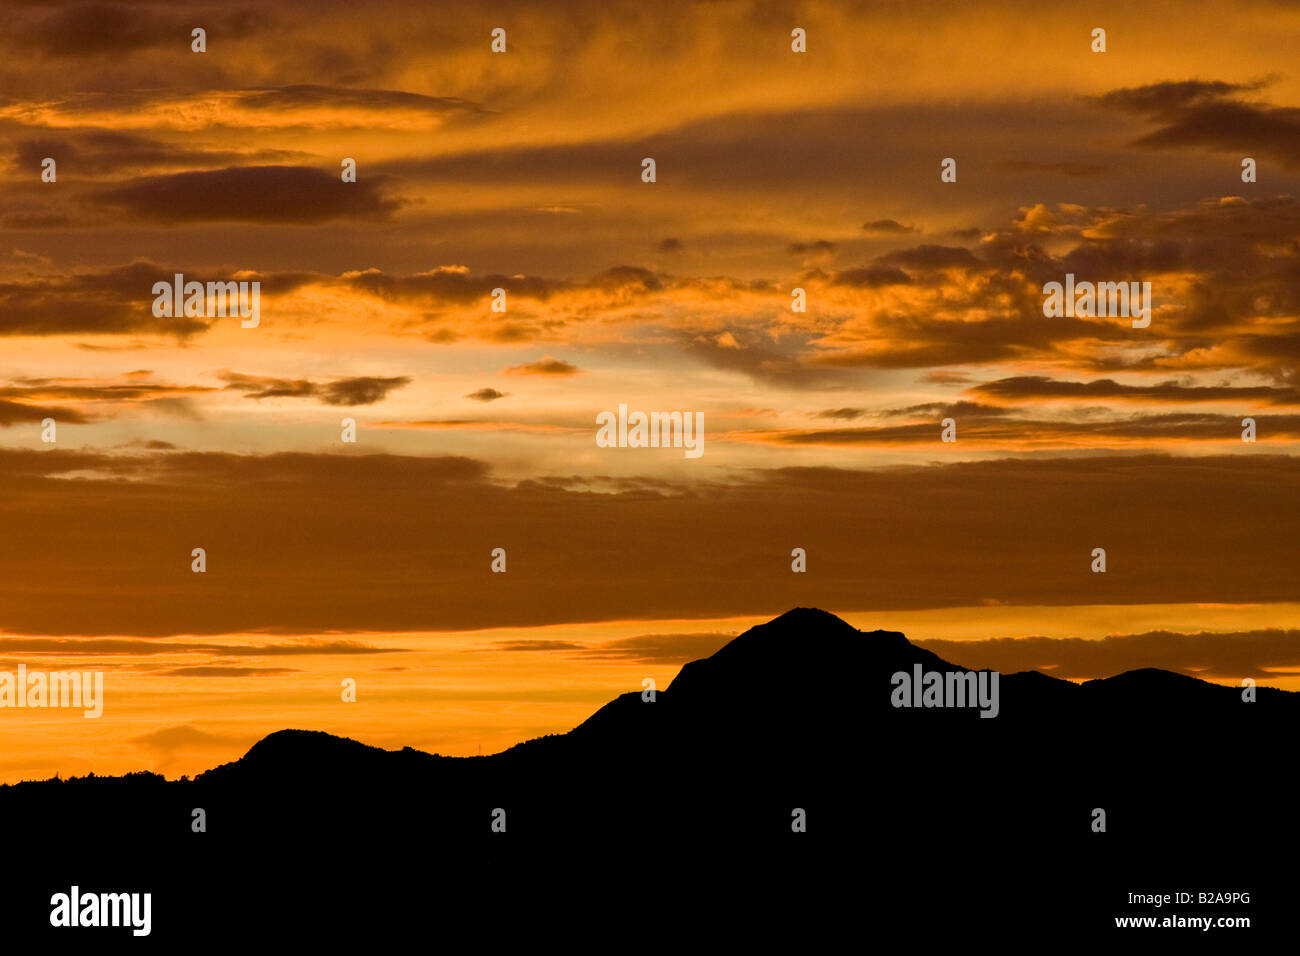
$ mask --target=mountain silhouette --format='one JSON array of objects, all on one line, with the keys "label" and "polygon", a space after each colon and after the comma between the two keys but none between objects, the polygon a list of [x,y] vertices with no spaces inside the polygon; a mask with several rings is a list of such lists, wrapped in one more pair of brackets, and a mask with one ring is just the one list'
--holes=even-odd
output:
[{"label": "mountain silhouette", "polygon": [[[1270,882],[1281,864],[1263,852],[1294,819],[1281,773],[1300,730],[1300,694],[1259,687],[1249,703],[1240,690],[1150,668],[1077,684],[1034,672],[999,675],[996,718],[980,717],[980,707],[895,707],[894,674],[965,672],[891,630],[861,632],[826,611],[798,608],[743,633],[708,658],[691,662],[649,701],[640,689],[615,698],[570,731],[524,742],[496,755],[463,758],[385,750],[320,732],[288,729],[269,734],[240,758],[182,782],[147,774],[27,783],[0,788],[0,811],[34,839],[68,830],[119,848],[146,880],[158,872],[185,872],[192,884],[227,887],[251,880],[250,863],[275,847],[276,860],[313,859],[333,869],[331,851],[385,873],[394,868],[387,851],[438,859],[442,891],[460,907],[474,906],[466,884],[516,880],[530,900],[557,881],[585,886],[621,854],[623,884],[652,895],[668,884],[709,892],[708,865],[780,904],[783,889],[799,898],[815,883],[817,906],[850,906],[855,885],[831,875],[867,866],[892,875],[892,890],[874,899],[896,914],[926,915],[925,897],[938,893],[948,912],[977,914],[1014,896],[1020,922],[1109,918],[1127,892]],[[193,809],[206,812],[207,833],[191,832]],[[700,856],[712,862],[696,873],[688,861]],[[1095,830],[1097,809],[1105,812],[1105,831]],[[505,833],[491,829],[503,811]],[[1254,912],[1268,902],[1261,887]]]}]

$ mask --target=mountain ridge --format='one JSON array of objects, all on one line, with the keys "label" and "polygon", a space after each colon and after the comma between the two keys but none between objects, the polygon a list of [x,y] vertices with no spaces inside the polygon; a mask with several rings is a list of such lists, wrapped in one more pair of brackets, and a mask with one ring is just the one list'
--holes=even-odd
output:
[{"label": "mountain ridge", "polygon": [[[811,710],[821,717],[840,716],[864,708],[871,713],[909,712],[890,706],[887,694],[876,693],[874,702],[851,694],[853,682],[922,666],[923,671],[960,672],[966,669],[910,642],[902,632],[882,629],[860,631],[834,614],[817,608],[796,607],[735,637],[708,657],[686,663],[649,706],[641,691],[630,691],[610,700],[570,730],[521,741],[497,753],[475,757],[448,756],[408,747],[389,750],[323,731],[284,727],[258,740],[241,756],[195,775],[194,782],[227,775],[235,768],[267,768],[290,759],[301,771],[303,763],[326,758],[368,763],[389,758],[411,761],[494,761],[514,759],[544,749],[554,751],[568,743],[601,741],[602,749],[643,742],[646,735],[665,731],[675,737],[702,729],[696,721],[718,718],[719,708],[739,708],[744,717],[763,725],[787,719],[793,709]],[[1032,700],[1036,717],[1065,715],[1078,706],[1106,706],[1129,710],[1143,706],[1142,696],[1157,692],[1175,696],[1180,704],[1210,707],[1220,713],[1240,698],[1237,689],[1157,668],[1139,668],[1108,677],[1075,683],[1034,670],[1000,674],[1003,693],[1010,689],[1013,707],[998,716],[1019,720],[1014,700]],[[1282,704],[1300,710],[1300,693],[1260,687],[1254,705],[1268,711]],[[812,631],[818,636],[817,654],[810,658],[799,653],[798,638]],[[800,682],[814,680],[838,687],[841,695],[827,694],[825,685],[808,693],[789,693]],[[751,702],[765,695],[778,697],[759,714]],[[96,775],[59,781],[127,779]],[[51,779],[4,785],[15,787],[55,782]],[[676,720],[660,721],[664,711],[675,712]]]}]

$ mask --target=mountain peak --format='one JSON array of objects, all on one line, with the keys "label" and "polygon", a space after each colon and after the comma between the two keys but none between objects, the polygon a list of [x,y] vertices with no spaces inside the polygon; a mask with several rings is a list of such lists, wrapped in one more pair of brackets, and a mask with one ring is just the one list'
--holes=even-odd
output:
[{"label": "mountain peak", "polygon": [[834,614],[819,608],[809,607],[796,607],[759,626],[763,627],[780,626],[824,626],[828,625],[844,627],[851,626]]},{"label": "mountain peak", "polygon": [[760,686],[781,686],[784,693],[797,693],[796,688],[806,690],[815,697],[818,692],[837,694],[852,693],[852,684],[869,664],[890,666],[901,661],[943,662],[913,645],[899,632],[879,630],[865,633],[833,614],[816,608],[796,607],[767,622],[750,628],[707,658],[685,664],[668,689],[676,699],[755,691]]}]

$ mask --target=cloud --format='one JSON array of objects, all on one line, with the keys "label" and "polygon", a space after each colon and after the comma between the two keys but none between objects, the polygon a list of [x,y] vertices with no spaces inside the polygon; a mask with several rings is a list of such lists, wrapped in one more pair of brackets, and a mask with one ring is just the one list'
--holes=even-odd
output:
[{"label": "cloud", "polygon": [[879,219],[862,224],[862,230],[872,234],[882,236],[901,235],[918,232],[916,228],[904,225],[892,219]]},{"label": "cloud", "polygon": [[887,266],[898,266],[905,269],[930,270],[979,267],[982,265],[968,249],[958,246],[945,246],[934,244],[926,244],[912,248],[894,251],[879,257],[878,262]]},{"label": "cloud", "polygon": [[873,266],[863,268],[847,270],[835,273],[830,280],[832,284],[862,288],[876,288],[911,283],[911,278],[907,273],[897,268],[881,266]]},{"label": "cloud", "polygon": [[897,409],[888,409],[881,412],[883,416],[894,417],[903,416],[910,417],[923,416],[929,419],[960,416],[966,418],[974,416],[993,417],[1000,417],[1008,414],[1008,410],[998,406],[993,406],[965,401],[955,402],[929,402]]},{"label": "cloud", "polygon": [[548,356],[536,361],[506,368],[505,374],[520,375],[569,376],[577,374],[582,370],[567,362]]},{"label": "cloud", "polygon": [[[894,250],[856,267],[830,273],[814,270],[797,278],[818,308],[806,318],[788,312],[790,280],[680,277],[631,266],[610,268],[583,281],[475,272],[453,264],[406,276],[369,269],[336,275],[301,273],[267,274],[266,283],[331,304],[343,323],[360,308],[383,307],[395,332],[445,342],[469,336],[488,342],[570,342],[609,334],[611,327],[638,327],[638,334],[675,342],[688,357],[781,386],[857,383],[848,370],[924,368],[1039,361],[1083,372],[1238,370],[1265,377],[1280,374],[1279,363],[1300,351],[1300,297],[1291,278],[1300,256],[1300,204],[1286,196],[1250,200],[1221,198],[1166,212],[1042,204],[1029,207],[974,248],[928,244]],[[118,311],[126,314],[108,328],[123,331],[155,323],[137,289],[153,285],[155,265],[138,263],[106,273],[70,279],[27,278],[0,285],[0,301],[11,300],[18,330],[29,320],[48,323],[47,334],[90,327]],[[1069,272],[1084,280],[1149,275],[1157,298],[1153,328],[1136,331],[1120,320],[1086,318],[1042,320],[1042,285]],[[89,299],[98,285],[104,292],[63,324],[38,302],[68,298],[66,285]],[[508,289],[513,307],[509,318],[487,316],[486,301],[495,287]],[[133,316],[113,298],[125,296],[126,279],[132,280]],[[281,376],[282,389],[311,391],[310,384]],[[481,320],[467,324],[469,309]]]},{"label": "cloud", "polygon": [[81,638],[11,637],[0,637],[0,651],[13,654],[47,654],[71,657],[115,655],[143,656],[183,654],[209,654],[222,657],[238,656],[269,657],[283,656],[354,655],[402,653],[407,649],[377,646],[354,640],[304,640],[289,644],[248,644],[118,638]]},{"label": "cloud", "polygon": [[405,376],[391,377],[360,377],[344,378],[325,383],[302,379],[295,380],[256,376],[224,371],[217,376],[227,383],[225,389],[245,392],[247,398],[258,400],[269,398],[316,398],[328,405],[341,406],[355,406],[375,404],[386,398],[389,392],[409,384],[411,379]]},{"label": "cloud", "polygon": [[664,284],[659,275],[649,269],[633,266],[616,266],[602,272],[593,277],[587,285],[591,288],[602,289],[608,291],[622,291],[630,289],[645,292],[657,292],[664,289]]},{"label": "cloud", "polygon": [[[163,415],[195,420],[200,418],[191,401],[194,396],[211,392],[216,389],[199,386],[183,386],[139,381],[137,375],[128,375],[125,383],[92,379],[20,378],[7,386],[0,386],[0,426],[40,421],[49,416],[61,424],[84,424],[117,418],[120,408],[147,409]],[[58,407],[41,404],[48,400],[73,402],[75,407]]]},{"label": "cloud", "polygon": [[526,652],[537,651],[547,652],[554,651],[561,651],[584,650],[588,645],[574,642],[554,640],[530,639],[497,642],[494,646],[504,651],[522,651]]},{"label": "cloud", "polygon": [[1150,149],[1172,149],[1194,147],[1246,155],[1259,154],[1276,157],[1289,169],[1300,168],[1300,109],[1277,107],[1242,100],[1240,95],[1257,92],[1267,84],[1264,80],[1248,84],[1195,80],[1178,82],[1165,82],[1111,91],[1095,99],[1101,106],[1148,117],[1158,124],[1157,129],[1135,141],[1134,145]]},{"label": "cloud", "polygon": [[734,638],[734,634],[705,632],[701,633],[678,633],[650,634],[595,643],[582,643],[556,640],[530,639],[497,642],[494,646],[502,650],[516,652],[565,652],[592,659],[630,661],[641,663],[685,663],[711,655]]},{"label": "cloud", "polygon": [[[953,417],[957,423],[959,441],[980,448],[1079,448],[1095,451],[1135,445],[1148,449],[1155,442],[1240,442],[1242,416],[1178,413],[1119,416],[1102,411],[1085,420],[1009,417],[1009,409],[960,403],[947,405],[936,403],[906,410],[914,414],[926,414],[927,420],[911,424],[848,428],[754,432],[747,439],[780,445],[849,446],[934,445],[942,418]],[[1300,439],[1300,415],[1273,416],[1257,421],[1272,441]]]},{"label": "cloud", "polygon": [[431,270],[410,275],[392,275],[373,269],[344,273],[339,282],[388,302],[416,303],[434,306],[456,305],[461,306],[486,301],[495,288],[504,288],[511,299],[527,298],[545,302],[558,293],[572,287],[569,282],[532,276],[493,274],[472,274],[469,269],[461,266],[441,266]]},{"label": "cloud", "polygon": [[1138,87],[1116,89],[1094,98],[1101,105],[1131,112],[1164,116],[1176,116],[1186,109],[1223,100],[1231,94],[1256,91],[1267,85],[1262,82],[1243,84],[1220,81],[1189,80],[1185,81],[1165,81]]},{"label": "cloud", "polygon": [[[193,15],[156,5],[145,14],[133,5],[108,3],[73,4],[53,12],[36,24],[29,34],[29,41],[46,54],[57,57],[110,56],[119,59],[124,53],[171,44],[180,44],[188,53]],[[210,33],[232,41],[248,35],[258,25],[259,19],[251,10],[217,11],[207,10],[204,14],[204,26]]]},{"label": "cloud", "polygon": [[805,256],[810,254],[815,255],[832,255],[837,247],[835,243],[827,240],[817,240],[809,242],[794,242],[789,245],[788,249],[791,255]]},{"label": "cloud", "polygon": [[402,90],[356,88],[315,84],[296,84],[284,86],[241,90],[236,93],[240,107],[263,111],[294,111],[326,108],[334,110],[350,109],[365,113],[385,113],[408,110],[438,115],[487,112],[481,105],[456,97],[438,97]]},{"label": "cloud", "polygon": [[390,178],[376,175],[364,177],[353,183],[342,183],[337,172],[301,166],[250,166],[145,177],[99,191],[98,201],[114,205],[143,220],[173,224],[207,222],[242,222],[268,224],[315,224],[342,219],[380,221],[388,220],[405,202],[389,196]]},{"label": "cloud", "polygon": [[1117,400],[1171,403],[1213,402],[1281,406],[1300,405],[1300,389],[1295,387],[1207,385],[1194,385],[1172,381],[1148,385],[1122,384],[1108,378],[1086,382],[1054,380],[1044,376],[1019,376],[983,383],[973,387],[972,391],[997,399],[1018,402],[1043,399]]},{"label": "cloud", "polygon": [[[181,398],[212,392],[213,388],[201,386],[186,386],[138,381],[133,380],[125,383],[84,379],[49,378],[43,379],[21,378],[14,380],[14,384],[0,387],[0,398],[24,400],[49,399],[113,404],[128,403],[144,403],[163,398]],[[136,380],[141,376],[133,375],[128,377]]]},{"label": "cloud", "polygon": [[357,406],[374,404],[384,399],[390,391],[403,387],[411,382],[411,378],[404,376],[394,377],[357,377],[341,379],[323,385],[321,391],[322,400],[327,404],[338,406]]},{"label": "cloud", "polygon": [[627,660],[642,663],[684,663],[710,656],[734,638],[735,634],[711,632],[650,634],[613,640],[588,646],[583,653],[587,657],[608,660]]},{"label": "cloud", "polygon": [[14,147],[14,164],[21,168],[39,169],[44,158],[55,158],[60,170],[74,169],[81,175],[102,175],[140,169],[228,166],[255,161],[264,163],[304,158],[304,154],[294,150],[260,149],[250,153],[199,147],[183,143],[174,143],[128,131],[92,128],[42,131],[41,136],[19,140]]},{"label": "cloud", "polygon": [[162,754],[170,754],[176,751],[191,749],[210,749],[228,746],[232,744],[249,742],[249,738],[214,733],[202,730],[190,724],[182,724],[165,727],[131,738],[130,742]]},{"label": "cloud", "polygon": [[208,328],[208,323],[192,318],[158,318],[153,315],[151,290],[154,282],[172,273],[144,260],[127,265],[98,270],[77,271],[66,275],[33,275],[0,280],[0,312],[5,318],[0,324],[0,335],[129,334],[162,334],[184,339]]},{"label": "cloud", "polygon": [[59,422],[74,424],[86,424],[90,419],[68,408],[36,405],[0,399],[0,427],[10,427],[16,425],[38,425],[46,418],[52,418]]},{"label": "cloud", "polygon": [[468,394],[464,397],[481,402],[489,402],[503,398],[507,396],[507,394],[490,387],[485,387]]},{"label": "cloud", "polygon": [[217,377],[226,382],[225,389],[246,392],[245,397],[252,399],[313,397],[317,395],[319,386],[310,380],[293,380],[254,376],[231,372],[220,372]]},{"label": "cloud", "polygon": [[[445,265],[417,274],[388,274],[374,268],[334,275],[276,274],[276,287],[303,289],[309,297],[333,304],[341,323],[360,309],[383,308],[394,331],[442,343],[468,338],[495,343],[567,343],[637,337],[673,343],[686,357],[781,387],[857,386],[866,369],[949,369],[954,365],[1046,363],[1080,373],[1157,372],[1188,374],[1211,369],[1251,372],[1255,378],[1283,375],[1286,358],[1300,354],[1300,298],[1292,278],[1300,258],[1300,204],[1288,197],[1218,198],[1171,210],[1094,208],[1068,203],[1028,205],[972,248],[930,243],[891,251],[839,272],[809,271],[796,278],[679,277],[634,266],[617,266],[581,280],[474,272],[462,265]],[[1044,319],[1042,285],[1068,274],[1096,281],[1135,276],[1152,281],[1155,312],[1151,329],[1137,330],[1115,318]],[[788,291],[797,282],[817,308],[806,316],[789,313]],[[509,317],[490,315],[486,303],[494,288],[507,289],[512,307]]]},{"label": "cloud", "polygon": [[803,358],[813,335],[800,331],[766,329],[759,323],[744,325],[738,322],[710,332],[682,332],[678,337],[689,355],[718,368],[744,374],[755,380],[786,388],[802,389],[842,385],[846,376],[840,370],[817,367]]}]

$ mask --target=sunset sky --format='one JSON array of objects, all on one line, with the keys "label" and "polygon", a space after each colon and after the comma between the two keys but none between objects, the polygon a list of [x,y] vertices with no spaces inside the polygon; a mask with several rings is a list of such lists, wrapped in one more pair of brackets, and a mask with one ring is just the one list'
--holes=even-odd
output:
[{"label": "sunset sky", "polygon": [[[564,731],[649,676],[665,687],[681,665],[795,605],[824,607],[860,627],[901,630],[957,664],[1089,679],[1144,665],[1300,690],[1300,198],[1300,8],[1289,2],[1097,3],[1051,11],[1034,2],[617,3],[63,3],[5,4],[0,65],[0,668],[104,670],[105,712],[0,710],[0,780],[149,769],[176,776],[234,759],[267,732],[294,726],[450,754],[492,753],[531,736]],[[243,329],[238,318],[155,317],[152,286],[173,277],[261,282],[261,324]],[[1152,283],[1150,328],[1119,318],[1045,318],[1042,286],[1065,278]],[[703,413],[705,453],[597,446],[595,416],[619,408]],[[794,547],[807,549],[808,573],[791,573]],[[957,159],[957,182],[940,182],[943,158]],[[489,571],[496,547],[507,550],[507,574]],[[1242,158],[1257,160],[1258,182],[1242,182]],[[1107,52],[1090,51],[1093,28],[1107,30]],[[209,570],[191,573],[191,549],[202,547]],[[1107,549],[1107,573],[1089,570],[1096,547]],[[357,703],[339,699],[345,677],[357,680]],[[791,52],[793,28],[807,31],[807,53]],[[958,441],[940,442],[940,421],[952,417]],[[206,29],[207,52],[191,52],[193,28]],[[1242,442],[1242,418],[1256,419],[1257,442]],[[341,442],[342,419],[356,420],[357,442]],[[43,419],[57,421],[57,443],[42,442]]]}]

